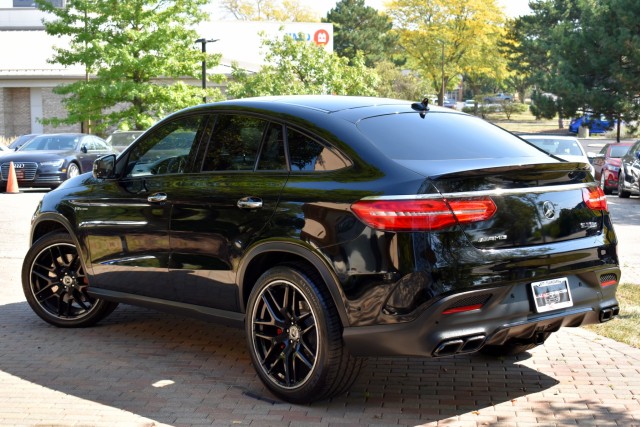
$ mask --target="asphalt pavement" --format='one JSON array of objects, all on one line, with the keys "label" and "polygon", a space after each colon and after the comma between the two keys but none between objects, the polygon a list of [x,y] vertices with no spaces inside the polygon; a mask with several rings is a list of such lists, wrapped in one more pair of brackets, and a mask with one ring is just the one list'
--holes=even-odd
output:
[{"label": "asphalt pavement", "polygon": [[[349,394],[308,406],[294,405],[276,400],[260,383],[251,366],[241,330],[123,305],[96,327],[70,330],[49,326],[34,315],[23,298],[20,279],[22,259],[27,250],[30,216],[43,192],[22,192],[18,194],[0,194],[0,253],[4,275],[0,297],[0,426],[351,426],[591,426],[640,426],[640,350],[599,336],[582,328],[566,328],[552,335],[546,344],[516,357],[496,359],[476,354],[439,359],[371,358]],[[624,281],[640,284],[636,270],[640,198],[622,200],[610,195],[609,201],[619,239]]]}]

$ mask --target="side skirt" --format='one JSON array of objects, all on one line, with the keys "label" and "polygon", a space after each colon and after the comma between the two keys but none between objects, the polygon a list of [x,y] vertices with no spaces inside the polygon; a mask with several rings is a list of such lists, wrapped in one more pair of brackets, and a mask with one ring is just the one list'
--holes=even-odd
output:
[{"label": "side skirt", "polygon": [[243,329],[245,317],[243,313],[221,310],[208,307],[182,303],[132,294],[96,288],[91,288],[88,293],[94,297],[116,302],[146,307],[175,314],[185,315],[205,320],[212,321],[224,325]]}]

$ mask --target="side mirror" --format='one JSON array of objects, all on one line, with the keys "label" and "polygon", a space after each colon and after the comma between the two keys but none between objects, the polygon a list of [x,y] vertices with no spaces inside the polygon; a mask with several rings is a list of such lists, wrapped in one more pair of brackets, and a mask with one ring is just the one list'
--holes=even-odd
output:
[{"label": "side mirror", "polygon": [[81,150],[82,152],[86,154],[88,151],[87,147],[85,146],[87,145],[82,145]]},{"label": "side mirror", "polygon": [[116,154],[111,154],[99,158],[94,161],[93,166],[93,177],[99,179],[106,179],[111,178],[115,176],[115,170]]}]

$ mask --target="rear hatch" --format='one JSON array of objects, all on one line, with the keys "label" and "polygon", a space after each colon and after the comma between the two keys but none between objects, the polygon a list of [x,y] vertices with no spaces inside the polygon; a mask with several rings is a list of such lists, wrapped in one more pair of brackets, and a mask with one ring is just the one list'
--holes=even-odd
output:
[{"label": "rear hatch", "polygon": [[591,183],[588,171],[583,163],[555,163],[457,172],[431,180],[432,188],[447,200],[460,200],[489,197],[497,208],[489,220],[460,224],[473,247],[485,249],[496,248],[511,248],[552,243],[581,238],[600,233],[603,227],[603,212],[606,207],[606,200],[595,184]]},{"label": "rear hatch", "polygon": [[[396,195],[394,199],[415,198],[425,201],[422,205],[431,212],[420,212],[421,205],[376,205],[376,218],[384,217],[389,210],[394,212],[387,219],[393,228],[393,218],[437,218],[440,222],[434,227],[431,223],[417,229],[433,229],[458,223],[473,246],[484,249],[499,248],[514,248],[560,242],[580,238],[602,232],[606,198],[593,181],[589,163],[564,161],[547,153],[506,131],[475,117],[434,108],[421,114],[400,114],[370,117],[360,121],[357,126],[383,154],[397,163],[425,177],[424,183],[415,195]],[[410,221],[407,226],[396,228],[404,230],[413,229]],[[426,206],[426,201],[434,199],[433,207]],[[456,218],[445,218],[450,210]]]}]

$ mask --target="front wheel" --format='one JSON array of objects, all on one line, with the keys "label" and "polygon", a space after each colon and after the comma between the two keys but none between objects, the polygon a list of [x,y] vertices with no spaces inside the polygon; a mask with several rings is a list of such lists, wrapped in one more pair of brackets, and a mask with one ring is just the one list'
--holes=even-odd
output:
[{"label": "front wheel", "polygon": [[294,266],[277,266],[264,273],[259,279],[251,293],[247,308],[246,335],[252,361],[260,379],[276,396],[293,403],[306,403],[331,397],[345,391],[357,377],[362,361],[349,355],[342,341],[342,328],[336,308],[323,282],[317,274],[306,273]]},{"label": "front wheel", "polygon": [[80,173],[80,171],[78,165],[74,163],[70,163],[67,169],[67,179],[69,179],[79,175]]},{"label": "front wheel", "polygon": [[117,307],[117,303],[91,297],[87,291],[88,283],[80,257],[74,242],[67,233],[59,232],[54,232],[44,236],[34,243],[25,256],[22,271],[22,280],[23,290],[28,303],[36,314],[47,322],[60,327],[80,327],[89,326],[94,324],[109,314]]}]

